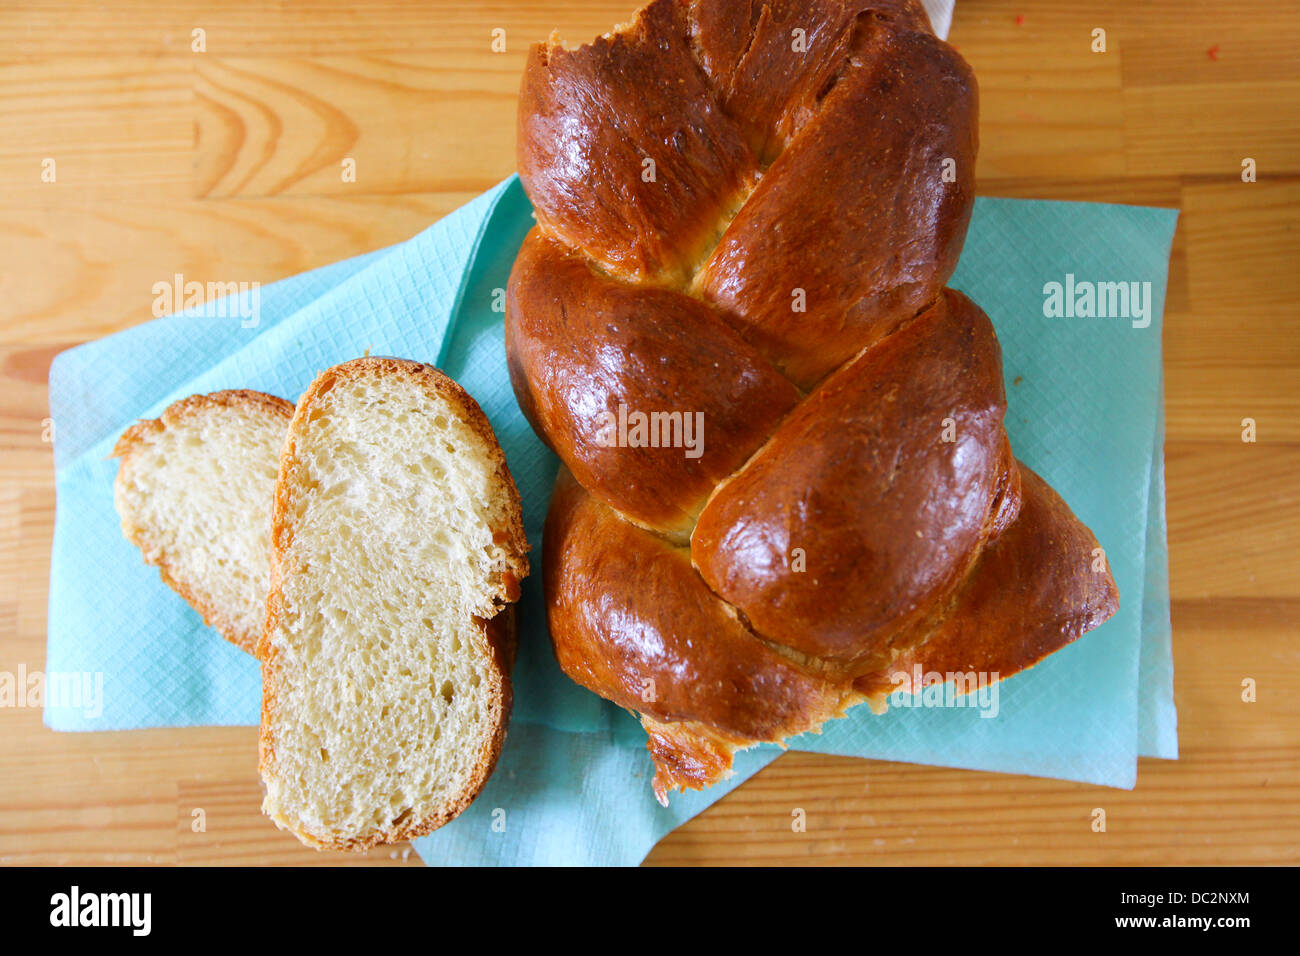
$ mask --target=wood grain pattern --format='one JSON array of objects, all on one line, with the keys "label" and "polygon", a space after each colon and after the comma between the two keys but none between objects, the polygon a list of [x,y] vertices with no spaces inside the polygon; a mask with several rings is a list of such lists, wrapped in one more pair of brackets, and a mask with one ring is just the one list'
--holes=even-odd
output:
[{"label": "wood grain pattern", "polygon": [[[1046,2],[959,0],[952,38],[981,79],[981,194],[1179,206],[1165,323],[1172,612],[1182,760],[1142,760],[1134,792],[1048,780],[790,753],[660,843],[648,864],[1000,863],[1019,864],[1300,863],[1300,660],[1293,645],[1300,619],[1300,238],[1300,80],[1296,64],[1300,17],[1290,4],[1256,4],[1248,11],[1220,0]],[[513,101],[526,45],[556,29],[571,40],[591,37],[629,16],[637,0],[383,0],[360,7],[348,0],[198,2],[175,0],[114,6],[71,0],[5,5],[0,14],[0,671],[43,667],[49,550],[54,510],[50,447],[42,438],[49,360],[63,348],[149,319],[153,283],[178,271],[197,281],[268,281],[404,239],[497,181],[513,168]],[[44,729],[38,711],[0,709],[0,863],[418,865],[406,846],[345,858],[306,850],[260,816],[254,729],[227,727],[67,736]],[[1259,182],[1240,182],[1241,159],[1258,161]],[[1090,811],[1107,809],[1108,833],[1091,832]],[[1244,417],[1257,420],[1258,442],[1240,441]],[[1107,30],[1107,53],[1088,48],[1095,27]],[[1258,681],[1258,701],[1241,701],[1242,679]],[[43,159],[56,160],[57,182],[41,181]],[[807,812],[807,832],[791,831],[793,809]],[[506,30],[506,52],[492,52],[492,29]],[[191,52],[193,29],[205,30],[206,52]],[[356,182],[340,177],[342,159],[356,160]]]},{"label": "wood grain pattern", "polygon": [[394,196],[296,197],[257,201],[233,200],[216,203],[183,199],[172,201],[134,200],[60,204],[35,209],[0,205],[0,261],[29,263],[30,268],[5,273],[3,292],[7,300],[0,312],[0,342],[34,345],[75,344],[152,318],[153,284],[179,273],[196,282],[268,282],[409,238],[477,193],[452,191]]},{"label": "wood grain pattern", "polygon": [[[304,60],[202,58],[196,68],[198,135],[195,153],[195,193],[201,196],[262,196],[289,193],[321,194],[479,191],[513,172],[514,115],[519,72],[512,59],[483,51],[473,72],[460,70],[435,54],[333,57]],[[343,180],[343,160],[355,162],[355,182]]]}]

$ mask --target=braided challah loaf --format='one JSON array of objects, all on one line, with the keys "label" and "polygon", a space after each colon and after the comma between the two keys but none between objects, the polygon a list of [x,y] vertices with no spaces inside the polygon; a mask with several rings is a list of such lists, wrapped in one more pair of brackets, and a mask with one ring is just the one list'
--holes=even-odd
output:
[{"label": "braided challah loaf", "polygon": [[514,388],[532,425],[564,462],[547,521],[543,563],[550,629],[559,664],[578,683],[639,714],[649,736],[659,800],[675,787],[700,788],[726,776],[737,749],[810,731],[864,700],[880,710],[892,688],[911,689],[912,672],[1014,674],[1112,616],[1119,599],[1094,538],[1050,487],[1013,457],[1007,437],[1000,351],[991,323],[977,305],[944,285],[956,265],[972,209],[977,107],[975,78],[955,50],[931,34],[924,10],[912,0],[654,0],[631,24],[573,51],[553,41],[530,52],[521,90],[518,135],[519,172],[538,217],[515,262],[507,297],[506,340]]}]

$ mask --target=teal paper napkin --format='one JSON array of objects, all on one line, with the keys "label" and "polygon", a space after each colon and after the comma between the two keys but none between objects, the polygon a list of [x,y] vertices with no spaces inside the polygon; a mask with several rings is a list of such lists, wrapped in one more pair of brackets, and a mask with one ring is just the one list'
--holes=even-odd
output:
[{"label": "teal paper napkin", "polygon": [[[224,315],[256,315],[256,326],[200,307],[59,354],[49,373],[58,498],[51,570],[47,673],[100,675],[102,690],[71,706],[46,706],[47,726],[77,731],[258,722],[260,687],[257,663],[226,643],[175,595],[122,537],[111,497],[116,462],[106,458],[124,427],[189,394],[245,386],[296,399],[319,370],[370,351],[434,362],[462,383],[491,419],[521,491],[534,568],[540,567],[541,529],[556,464],[519,413],[506,374],[500,302],[515,252],[533,220],[527,199],[514,176],[407,242],[250,292]],[[998,685],[997,716],[982,717],[977,708],[896,708],[879,717],[864,708],[792,743],[798,749],[1049,776],[1122,787],[1135,784],[1137,754],[1176,757],[1164,523],[1160,330],[1169,249],[1177,211],[1128,206],[980,199],[954,281],[990,314],[1002,344],[1009,399],[1007,423],[1017,454],[1056,487],[1102,542],[1121,592],[1121,610],[1113,620],[1030,671]],[[780,755],[779,747],[761,747],[740,756],[734,778],[705,793],[675,794],[668,809],[659,808],[649,789],[650,763],[637,721],[563,677],[549,649],[538,573],[525,585],[515,711],[501,760],[485,791],[461,817],[415,846],[430,863],[633,864],[642,859],[655,841]],[[1116,318],[1055,318],[1044,315],[1045,284],[1075,282],[1150,282],[1149,324]]]}]

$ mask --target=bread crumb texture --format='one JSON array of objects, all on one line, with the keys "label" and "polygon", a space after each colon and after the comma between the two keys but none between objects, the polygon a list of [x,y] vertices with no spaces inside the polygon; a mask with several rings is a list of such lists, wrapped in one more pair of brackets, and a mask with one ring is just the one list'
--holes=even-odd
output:
[{"label": "bread crumb texture", "polygon": [[457,815],[481,788],[499,751],[510,701],[507,657],[485,625],[513,596],[511,582],[528,573],[518,496],[487,421],[472,400],[440,372],[415,363],[367,357],[320,375],[299,405],[282,461],[273,535],[273,587],[261,652],[264,662],[262,754],[266,814],[310,845],[359,849],[428,832]]},{"label": "bread crumb texture", "polygon": [[169,406],[160,419],[139,422],[124,434],[114,453],[122,459],[115,483],[115,502],[125,536],[141,550],[146,562],[160,567],[164,579],[229,640],[251,652],[262,630],[268,586],[271,509],[280,452],[294,407],[286,401],[257,392],[237,391],[193,396]]}]

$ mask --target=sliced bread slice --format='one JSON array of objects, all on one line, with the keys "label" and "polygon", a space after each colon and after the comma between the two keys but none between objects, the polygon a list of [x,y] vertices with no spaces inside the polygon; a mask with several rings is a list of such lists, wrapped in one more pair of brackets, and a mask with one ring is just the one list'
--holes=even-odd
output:
[{"label": "sliced bread slice", "polygon": [[302,397],[288,431],[275,496],[267,624],[259,649],[264,671],[259,766],[266,788],[263,812],[309,846],[356,850],[426,834],[457,816],[479,793],[496,763],[511,707],[510,671],[514,654],[513,607],[528,569],[520,499],[488,420],[473,399],[448,377],[430,366],[398,359],[366,357],[323,372]]},{"label": "sliced bread slice", "polygon": [[280,451],[295,406],[282,399],[247,389],[192,396],[170,405],[159,419],[140,421],[125,431],[112,453],[121,460],[115,482],[115,502],[125,536],[140,549],[146,562],[159,567],[162,578],[230,642],[253,654],[262,631],[268,589],[271,509]]}]

